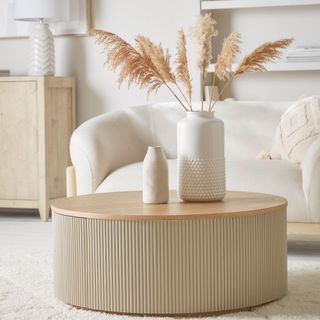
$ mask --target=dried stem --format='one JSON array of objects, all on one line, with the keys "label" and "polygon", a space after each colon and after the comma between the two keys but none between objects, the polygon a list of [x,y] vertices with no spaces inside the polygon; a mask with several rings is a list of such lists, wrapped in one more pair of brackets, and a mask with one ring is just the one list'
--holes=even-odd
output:
[{"label": "dried stem", "polygon": [[214,74],[212,84],[210,95],[210,98],[208,106],[209,111],[211,111],[211,105],[213,100],[213,96],[214,88],[216,80],[216,72],[214,72]]},{"label": "dried stem", "polygon": [[165,81],[164,83],[165,85],[171,92],[177,100],[185,110],[186,111],[188,112],[189,111],[182,102],[176,94]]},{"label": "dried stem", "polygon": [[[287,48],[292,42],[294,40],[292,39],[282,39],[277,41],[271,42],[267,42],[257,48],[249,55],[244,58],[237,67],[236,71],[229,75],[228,81],[226,83],[223,88],[220,92],[218,99],[219,99],[225,90],[229,85],[233,79],[237,77],[246,73],[249,73],[262,71],[266,71],[265,64],[269,62],[273,62],[281,56],[281,49]],[[210,108],[210,111],[212,111],[214,106],[217,102],[216,100]]]},{"label": "dried stem", "polygon": [[242,74],[260,71],[266,71],[265,64],[269,62],[273,62],[282,55],[281,49],[285,49],[292,43],[293,39],[282,39],[277,41],[271,42],[267,42],[263,44],[257,48],[249,55],[244,58],[240,63],[237,68],[235,72],[236,76],[242,75]]},{"label": "dried stem", "polygon": [[[176,78],[171,69],[170,64],[170,56],[167,49],[165,53],[161,45],[156,45],[149,39],[141,35],[140,35],[135,38],[137,45],[137,49],[139,53],[149,61],[158,72],[163,81],[167,83],[173,83],[177,88],[180,92],[187,104],[191,109],[191,107],[188,101],[180,88],[177,83]],[[167,86],[174,95],[177,100],[181,103],[185,110],[188,110],[182,102],[177,96],[171,88]]]},{"label": "dried stem", "polygon": [[[185,110],[188,110],[172,89],[168,86],[167,81],[175,80],[169,65],[169,55],[164,53],[161,47],[148,47],[148,50],[140,52],[120,37],[110,32],[99,30],[93,30],[93,33],[96,37],[96,42],[102,45],[103,49],[106,54],[106,59],[105,64],[108,64],[111,70],[120,69],[119,77],[118,81],[120,86],[126,80],[129,88],[133,84],[137,85],[141,88],[147,88],[149,93],[154,91],[156,92],[162,85],[166,86]],[[145,54],[149,49],[149,55]],[[152,61],[151,56],[155,59]]]},{"label": "dried stem", "polygon": [[[204,85],[205,74],[210,62],[212,55],[212,41],[213,37],[217,36],[218,32],[215,29],[216,21],[212,19],[211,14],[206,14],[204,15],[200,15],[195,26],[192,30],[191,35],[193,40],[197,46],[198,50],[197,57],[197,65],[201,73],[202,89]],[[203,95],[202,93],[201,109],[203,112],[203,104],[204,102]]]},{"label": "dried stem", "polygon": [[[187,95],[189,99],[188,103],[190,107],[190,108],[192,112],[192,89],[191,80],[188,68],[188,63],[185,34],[183,30],[179,30],[177,34],[177,44],[176,61],[175,61],[177,66],[176,69],[176,77],[184,86],[186,90]],[[177,85],[178,89],[187,101],[186,97],[185,96],[180,88],[178,84]]]},{"label": "dried stem", "polygon": [[187,98],[180,87],[176,81],[175,83],[174,83],[177,89],[178,89],[185,101],[188,105],[190,109],[191,112],[192,110],[192,106],[191,99],[189,102]]},{"label": "dried stem", "polygon": [[228,37],[224,39],[224,42],[220,53],[219,53],[215,67],[215,71],[214,76],[211,93],[209,105],[209,109],[211,109],[211,105],[213,100],[213,93],[216,77],[224,81],[230,79],[232,71],[232,64],[236,56],[240,51],[239,45],[241,41],[241,36],[237,33],[231,33]]},{"label": "dried stem", "polygon": [[[141,35],[136,37],[136,48],[132,46],[120,37],[110,32],[99,30],[93,30],[97,43],[101,44],[106,55],[105,64],[108,64],[111,70],[115,71],[119,70],[119,76],[118,80],[119,86],[126,80],[129,89],[132,84],[147,89],[148,94],[152,92],[156,92],[163,85],[169,90],[185,111],[192,111],[192,88],[188,65],[185,35],[181,29],[178,33],[176,63],[177,65],[176,74],[171,70],[170,63],[170,56],[168,50],[164,50],[160,45],[156,45],[149,39]],[[211,112],[215,105],[231,82],[235,78],[246,73],[266,70],[265,64],[269,62],[274,62],[281,54],[281,50],[290,45],[293,39],[284,39],[272,42],[265,43],[256,49],[249,55],[244,58],[239,64],[235,72],[232,72],[232,63],[236,55],[239,51],[240,35],[236,33],[232,33],[225,40],[221,51],[218,57],[211,90],[208,111]],[[216,23],[208,13],[199,17],[197,23],[192,32],[192,36],[198,48],[197,61],[197,65],[201,73],[202,90],[205,82],[205,77],[211,57],[212,47],[212,40],[217,34],[215,27]],[[216,78],[226,82],[220,92],[217,100],[213,102],[214,89]],[[204,100],[202,91],[201,111],[204,111]],[[181,82],[186,90],[186,95],[179,85]],[[169,85],[170,84],[174,85],[175,90]]]},{"label": "dried stem", "polygon": [[219,94],[217,99],[214,101],[213,102],[212,107],[211,105],[209,109],[210,113],[212,111],[214,107],[217,102],[218,101],[219,101],[222,95],[225,90],[230,84],[235,77],[235,74],[233,73],[229,80],[225,83],[224,87],[222,88]]}]

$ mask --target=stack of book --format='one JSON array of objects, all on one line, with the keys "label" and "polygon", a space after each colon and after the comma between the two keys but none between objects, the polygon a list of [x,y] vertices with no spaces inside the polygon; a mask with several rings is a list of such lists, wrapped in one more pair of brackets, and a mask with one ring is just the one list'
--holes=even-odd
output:
[{"label": "stack of book", "polygon": [[298,62],[320,62],[320,46],[309,46],[305,47],[299,47],[292,49],[288,49],[286,58],[287,62],[295,63]]},{"label": "stack of book", "polygon": [[0,77],[3,76],[10,76],[10,70],[1,70],[0,68]]}]

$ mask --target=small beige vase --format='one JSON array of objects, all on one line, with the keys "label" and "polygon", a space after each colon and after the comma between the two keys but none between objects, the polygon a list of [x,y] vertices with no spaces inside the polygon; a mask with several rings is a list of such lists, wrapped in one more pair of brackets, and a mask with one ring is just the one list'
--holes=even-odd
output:
[{"label": "small beige vase", "polygon": [[149,146],[148,150],[143,163],[143,202],[149,204],[154,204],[167,203],[169,199],[168,172],[168,165],[167,160],[162,148],[160,146],[154,147]]}]

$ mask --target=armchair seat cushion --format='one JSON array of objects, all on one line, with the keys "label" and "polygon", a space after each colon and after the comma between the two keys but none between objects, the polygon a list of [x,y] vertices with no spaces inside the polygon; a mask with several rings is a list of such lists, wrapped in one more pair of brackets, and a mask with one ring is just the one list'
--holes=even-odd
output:
[{"label": "armchair seat cushion", "polygon": [[[142,190],[142,162],[137,162],[120,168],[111,173],[99,186],[96,191],[98,193],[108,192],[131,191]],[[169,190],[176,189],[176,171],[177,173],[176,164],[176,160],[168,160],[169,178]]]},{"label": "armchair seat cushion", "polygon": [[[294,163],[282,160],[267,161],[259,160],[231,160],[227,162],[227,189],[232,190],[258,192],[274,194],[282,196],[288,199],[289,204],[288,217],[288,221],[308,221],[308,217],[306,216],[307,206],[302,185],[302,171],[300,166]],[[120,168],[112,172],[99,186],[96,191],[97,193],[106,192],[142,190],[142,162],[137,162]],[[177,185],[176,176],[176,160],[168,160],[169,170],[169,189],[176,189]],[[317,220],[320,221],[320,216]]]}]

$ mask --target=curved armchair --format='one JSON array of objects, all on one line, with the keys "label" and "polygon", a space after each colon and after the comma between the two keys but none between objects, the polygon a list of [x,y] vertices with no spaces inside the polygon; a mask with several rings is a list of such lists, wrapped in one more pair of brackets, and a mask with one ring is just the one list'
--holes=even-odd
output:
[{"label": "curved armchair", "polygon": [[143,107],[138,107],[132,113],[132,109],[125,109],[96,117],[84,123],[76,129],[71,138],[70,147],[71,160],[76,170],[77,182],[77,190],[78,194],[87,194],[94,193],[99,185],[109,173],[127,164],[142,161],[145,155],[148,145],[152,144],[152,139],[149,125],[148,116]]}]

